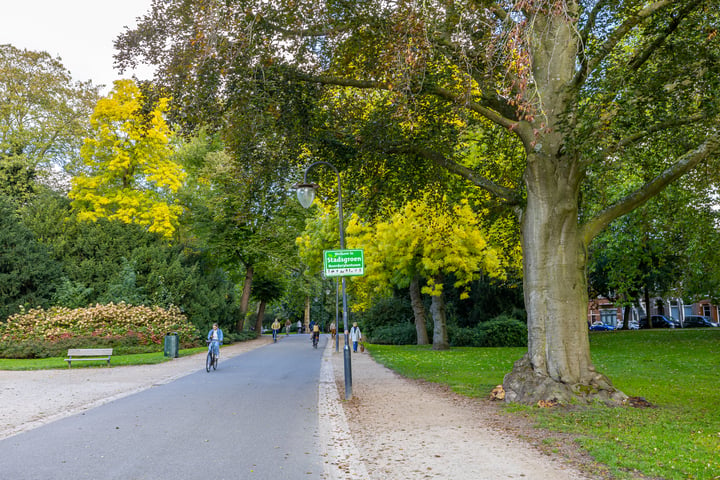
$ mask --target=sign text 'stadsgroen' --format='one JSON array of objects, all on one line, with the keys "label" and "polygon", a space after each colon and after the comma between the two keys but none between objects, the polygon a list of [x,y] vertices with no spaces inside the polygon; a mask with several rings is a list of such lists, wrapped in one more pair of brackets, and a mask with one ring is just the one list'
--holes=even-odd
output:
[{"label": "sign text 'stadsgroen'", "polygon": [[326,277],[349,276],[359,276],[364,274],[364,254],[362,249],[346,249],[344,250],[324,250],[324,272]]}]

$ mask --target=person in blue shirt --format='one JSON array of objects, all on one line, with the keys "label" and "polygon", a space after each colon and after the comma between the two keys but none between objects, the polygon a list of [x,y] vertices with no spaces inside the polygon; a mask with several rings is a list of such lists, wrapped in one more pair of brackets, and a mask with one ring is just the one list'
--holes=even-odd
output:
[{"label": "person in blue shirt", "polygon": [[212,342],[213,350],[216,357],[219,358],[219,346],[223,341],[223,331],[219,328],[217,323],[214,323],[211,330],[209,332],[207,337],[208,341]]}]

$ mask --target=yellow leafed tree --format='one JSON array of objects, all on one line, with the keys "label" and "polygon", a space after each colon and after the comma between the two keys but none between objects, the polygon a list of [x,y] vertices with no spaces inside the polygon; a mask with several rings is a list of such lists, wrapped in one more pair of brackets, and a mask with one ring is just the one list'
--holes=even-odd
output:
[{"label": "yellow leafed tree", "polygon": [[[389,220],[370,225],[362,225],[356,217],[351,218],[347,231],[349,248],[364,248],[367,274],[355,281],[366,284],[366,290],[381,291],[388,286],[410,287],[413,309],[416,313],[416,326],[424,329],[424,320],[419,322],[413,294],[412,282],[418,279],[425,281],[422,292],[432,296],[433,336],[433,348],[439,350],[449,348],[446,324],[443,285],[446,274],[453,274],[455,279],[454,286],[469,288],[470,283],[482,274],[499,277],[504,275],[496,247],[489,244],[481,226],[480,218],[465,201],[457,205],[446,205],[426,200],[417,200],[407,204],[400,210],[390,215]],[[466,289],[460,298],[468,298]]]},{"label": "yellow leafed tree", "polygon": [[91,136],[85,139],[81,152],[83,165],[82,172],[73,178],[70,196],[73,208],[77,210],[79,219],[93,221],[104,218],[147,226],[148,230],[169,237],[173,234],[179,216],[182,211],[181,207],[172,203],[172,196],[181,186],[186,174],[179,165],[172,161],[172,132],[164,118],[169,102],[168,98],[161,98],[148,111],[140,90],[133,80],[115,81],[113,89],[109,96],[98,101],[91,119]]}]

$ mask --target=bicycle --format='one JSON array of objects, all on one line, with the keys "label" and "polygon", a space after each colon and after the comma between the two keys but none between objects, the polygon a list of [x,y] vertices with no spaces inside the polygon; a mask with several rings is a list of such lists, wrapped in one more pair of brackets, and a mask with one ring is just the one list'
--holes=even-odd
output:
[{"label": "bicycle", "polygon": [[319,340],[319,332],[313,332],[312,342],[313,346],[313,348],[317,349]]},{"label": "bicycle", "polygon": [[208,348],[208,353],[206,359],[206,371],[210,373],[211,366],[215,371],[217,368],[219,355],[215,355],[214,343],[218,342],[211,340],[207,340]]}]

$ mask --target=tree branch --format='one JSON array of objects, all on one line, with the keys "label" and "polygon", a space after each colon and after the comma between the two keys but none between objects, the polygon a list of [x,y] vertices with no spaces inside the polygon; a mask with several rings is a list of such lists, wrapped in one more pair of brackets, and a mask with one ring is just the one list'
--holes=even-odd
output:
[{"label": "tree branch", "polygon": [[659,0],[633,14],[612,33],[600,47],[596,55],[591,59],[587,61],[583,61],[584,68],[579,69],[572,82],[575,88],[579,87],[589,75],[633,28],[657,11],[673,3],[673,0]]},{"label": "tree branch", "polygon": [[599,0],[594,6],[588,15],[587,21],[584,27],[580,33],[580,38],[583,46],[587,45],[587,41],[590,35],[596,24],[597,17],[601,10],[608,4],[608,0]]},{"label": "tree branch", "polygon": [[392,148],[388,153],[411,153],[430,160],[438,165],[455,174],[464,178],[479,187],[487,191],[511,205],[516,205],[520,204],[521,199],[515,190],[504,187],[476,174],[472,169],[459,164],[439,153],[425,148],[414,146]]},{"label": "tree branch", "polygon": [[707,118],[704,114],[696,114],[686,118],[656,124],[645,130],[635,133],[624,138],[619,141],[611,148],[604,153],[603,157],[607,158],[626,146],[636,143],[650,135],[669,128],[692,124]]},{"label": "tree branch", "polygon": [[435,86],[423,87],[424,92],[431,94],[449,101],[456,104],[462,105],[471,110],[483,116],[494,123],[508,129],[513,129],[517,127],[518,121],[514,116],[515,113],[503,99],[497,96],[483,96],[483,102],[480,103],[470,100],[467,96],[454,93],[450,90]]},{"label": "tree branch", "polygon": [[640,52],[629,62],[628,66],[633,70],[639,69],[648,59],[666,40],[671,34],[675,32],[683,20],[700,4],[702,0],[696,0],[688,4],[675,16],[665,30],[660,34],[644,49]]},{"label": "tree branch", "polygon": [[[503,127],[516,132],[522,136],[523,129],[520,124],[525,122],[520,122],[514,118],[509,118],[502,114],[499,110],[512,111],[505,101],[499,97],[483,97],[485,104],[469,100],[465,94],[457,94],[447,89],[435,86],[427,86],[422,89],[423,93],[430,94],[456,104],[461,105],[483,116],[489,120]],[[327,85],[347,86],[362,89],[377,89],[391,91],[391,85],[386,82],[324,76],[315,76],[298,72],[294,74],[299,80]]]},{"label": "tree branch", "polygon": [[684,154],[679,160],[655,178],[642,187],[601,212],[583,227],[585,244],[589,244],[595,236],[614,220],[640,206],[659,193],[671,183],[703,161],[720,152],[720,133],[716,133],[710,136],[697,148]]}]

